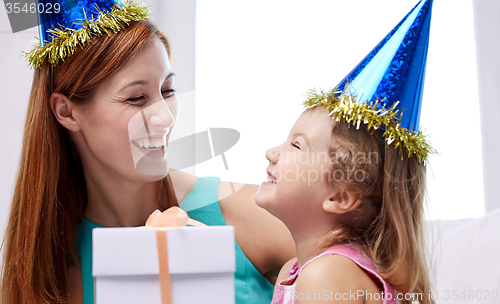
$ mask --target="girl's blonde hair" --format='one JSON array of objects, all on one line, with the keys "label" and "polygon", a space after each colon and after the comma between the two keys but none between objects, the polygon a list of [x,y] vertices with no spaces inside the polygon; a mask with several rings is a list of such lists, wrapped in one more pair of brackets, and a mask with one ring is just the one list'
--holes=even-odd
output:
[{"label": "girl's blonde hair", "polygon": [[[50,93],[50,65],[46,62],[41,68],[35,70],[26,118],[20,164],[14,191],[9,221],[4,242],[5,250],[0,296],[0,303],[66,303],[68,299],[68,273],[77,256],[76,243],[77,233],[87,201],[86,187],[80,157],[65,128],[60,125],[52,113],[49,101]],[[168,41],[155,25],[148,21],[133,22],[120,32],[93,38],[91,42],[54,68],[54,91],[65,95],[76,104],[90,103],[94,94],[101,83],[116,73],[146,43],[153,37],[159,37],[170,55],[170,49]],[[156,182],[158,195],[166,208],[177,203],[170,176]]]},{"label": "girl's blonde hair", "polygon": [[[397,292],[407,295],[416,294],[414,299],[426,304],[434,303],[429,294],[431,286],[425,253],[423,231],[426,166],[415,158],[402,155],[393,146],[387,146],[382,136],[383,130],[368,130],[364,123],[357,128],[344,123],[338,123],[334,121],[330,154],[336,159],[331,159],[333,175],[338,170],[344,174],[340,182],[339,176],[333,176],[332,187],[360,195],[362,200],[358,208],[347,215],[346,219],[328,237],[330,244],[353,243],[360,245],[365,253],[374,261],[381,275]],[[412,303],[404,299],[402,303]]]}]

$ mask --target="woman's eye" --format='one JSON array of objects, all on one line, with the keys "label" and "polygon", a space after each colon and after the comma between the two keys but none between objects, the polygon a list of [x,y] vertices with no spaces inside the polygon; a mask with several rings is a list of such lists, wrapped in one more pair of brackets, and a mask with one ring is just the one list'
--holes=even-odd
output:
[{"label": "woman's eye", "polygon": [[300,146],[296,143],[292,143],[294,142],[290,143],[293,144],[291,145],[300,150]]},{"label": "woman's eye", "polygon": [[[171,97],[175,91],[175,89],[171,88],[170,89],[162,90],[161,93],[164,99]],[[138,96],[140,97],[128,98],[127,100],[128,102],[133,103],[138,103],[146,100],[146,97],[144,96]]]},{"label": "woman's eye", "polygon": [[171,97],[176,90],[172,88],[166,90],[162,90],[161,92],[163,97],[166,98]]},{"label": "woman's eye", "polygon": [[132,98],[128,98],[127,101],[132,103],[136,103],[144,100],[145,98],[144,96],[140,96],[138,97]]}]

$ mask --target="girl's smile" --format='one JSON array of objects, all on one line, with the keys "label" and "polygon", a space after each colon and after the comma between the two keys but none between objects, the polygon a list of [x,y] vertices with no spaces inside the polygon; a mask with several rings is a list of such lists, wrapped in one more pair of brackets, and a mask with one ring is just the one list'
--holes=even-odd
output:
[{"label": "girl's smile", "polygon": [[[332,128],[333,124],[332,119],[320,110],[311,110],[303,113],[294,125],[286,142],[281,145],[267,151],[266,158],[270,161],[267,170],[267,180],[263,182],[255,198],[257,204],[264,208],[287,224],[294,221],[296,214],[303,215],[307,213],[295,211],[315,208],[314,202],[320,202],[330,195],[328,184],[330,179],[329,146],[331,141],[329,133],[324,131]],[[305,201],[309,204],[300,203]]]}]

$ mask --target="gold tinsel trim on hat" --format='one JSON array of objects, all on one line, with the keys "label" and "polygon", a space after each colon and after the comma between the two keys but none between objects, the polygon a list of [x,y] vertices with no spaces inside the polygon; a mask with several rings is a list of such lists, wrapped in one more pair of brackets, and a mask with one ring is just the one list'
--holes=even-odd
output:
[{"label": "gold tinsel trim on hat", "polygon": [[128,26],[130,22],[144,20],[149,18],[149,7],[141,6],[136,1],[130,0],[121,4],[115,4],[110,11],[101,11],[98,7],[99,13],[97,19],[85,20],[81,20],[83,27],[77,30],[69,28],[63,26],[59,29],[55,28],[47,30],[52,38],[52,42],[46,42],[42,48],[40,44],[36,44],[30,52],[25,52],[31,67],[39,68],[46,60],[53,65],[57,64],[59,60],[63,61],[75,52],[78,48],[82,48],[89,43],[93,36],[101,36],[104,34],[108,34],[108,29],[115,33]]},{"label": "gold tinsel trim on hat", "polygon": [[349,85],[346,85],[344,91],[334,90],[327,92],[320,90],[310,90],[306,95],[307,99],[304,103],[304,106],[309,109],[322,106],[330,113],[328,115],[338,122],[343,122],[355,126],[357,130],[362,123],[366,125],[369,131],[372,127],[375,130],[385,125],[384,139],[389,147],[392,143],[399,151],[402,158],[405,152],[409,157],[415,156],[421,162],[425,160],[429,154],[435,154],[436,152],[427,141],[426,136],[420,131],[416,132],[400,126],[402,114],[396,108],[399,102],[394,103],[390,108],[386,109],[383,103],[378,100],[360,104],[355,95],[349,93]]}]

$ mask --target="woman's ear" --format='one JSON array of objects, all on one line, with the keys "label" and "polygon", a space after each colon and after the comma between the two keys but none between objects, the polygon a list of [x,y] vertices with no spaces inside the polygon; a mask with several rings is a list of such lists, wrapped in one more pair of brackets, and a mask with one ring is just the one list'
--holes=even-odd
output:
[{"label": "woman's ear", "polygon": [[358,207],[361,202],[361,198],[360,196],[349,191],[340,190],[323,202],[323,210],[330,213],[343,214],[354,210]]},{"label": "woman's ear", "polygon": [[74,116],[74,104],[64,95],[60,93],[53,93],[50,97],[50,101],[51,109],[54,115],[60,124],[67,129],[71,131],[75,131],[81,130],[78,123]]}]

